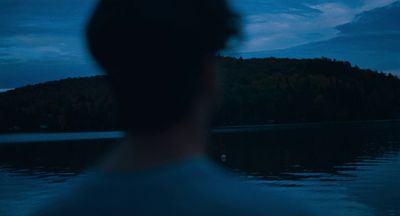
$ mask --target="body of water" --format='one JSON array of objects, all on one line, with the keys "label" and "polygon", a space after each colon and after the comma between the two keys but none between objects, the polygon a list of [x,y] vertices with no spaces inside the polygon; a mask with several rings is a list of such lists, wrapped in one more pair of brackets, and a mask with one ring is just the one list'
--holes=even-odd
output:
[{"label": "body of water", "polygon": [[[218,129],[213,131],[209,152],[210,157],[222,165],[245,177],[249,182],[260,185],[260,190],[264,187],[274,187],[285,192],[289,192],[308,203],[319,215],[336,216],[348,215],[363,216],[371,215],[384,216],[400,216],[400,122],[373,122],[371,123],[346,123],[290,125]],[[0,135],[0,215],[27,215],[62,192],[67,190],[77,181],[91,174],[88,169],[97,163],[122,133],[107,132],[103,133],[92,133],[19,135]]]}]

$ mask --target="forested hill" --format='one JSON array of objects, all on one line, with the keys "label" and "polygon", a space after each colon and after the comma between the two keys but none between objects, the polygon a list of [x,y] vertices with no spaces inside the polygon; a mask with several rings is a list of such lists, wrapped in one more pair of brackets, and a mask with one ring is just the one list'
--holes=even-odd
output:
[{"label": "forested hill", "polygon": [[[215,119],[214,126],[274,123],[305,122],[362,120],[392,119],[400,117],[400,80],[396,77],[354,67],[350,63],[336,61],[324,58],[299,60],[270,58],[260,59],[239,59],[224,57],[220,57],[221,85],[224,93],[223,102],[219,108]],[[120,129],[116,116],[112,95],[108,87],[106,78],[102,76],[97,77],[69,79],[24,87],[0,94],[0,132],[21,131],[73,131],[116,130]]]},{"label": "forested hill", "polygon": [[104,76],[86,78],[72,78],[58,81],[54,81],[20,88],[0,94],[0,131],[37,131],[41,130],[50,131],[82,131],[111,130],[118,129],[118,122],[115,114],[116,110],[113,102],[113,98],[107,82]]},{"label": "forested hill", "polygon": [[306,122],[389,119],[399,117],[400,103],[400,80],[394,76],[354,67],[348,62],[335,61],[326,58],[314,59],[278,59],[274,58],[260,59],[247,59],[221,58],[221,69],[225,75],[223,85],[225,92],[225,100],[218,118],[218,123],[245,124],[272,122]]}]

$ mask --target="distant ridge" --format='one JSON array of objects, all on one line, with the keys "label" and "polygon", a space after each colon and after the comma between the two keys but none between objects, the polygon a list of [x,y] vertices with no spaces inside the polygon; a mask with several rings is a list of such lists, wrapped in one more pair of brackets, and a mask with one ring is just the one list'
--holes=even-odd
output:
[{"label": "distant ridge", "polygon": [[[219,68],[223,78],[220,84],[223,90],[223,102],[220,106],[213,122],[213,127],[220,127],[240,125],[254,125],[288,123],[355,121],[396,119],[400,118],[400,79],[394,76],[370,70],[364,70],[352,65],[348,62],[334,60],[326,58],[307,59],[265,58],[246,59],[226,57],[219,57]],[[17,132],[63,132],[86,131],[109,131],[122,130],[119,123],[115,102],[105,76],[83,78],[73,78],[23,87],[6,92],[0,94],[0,132],[4,133]]]}]

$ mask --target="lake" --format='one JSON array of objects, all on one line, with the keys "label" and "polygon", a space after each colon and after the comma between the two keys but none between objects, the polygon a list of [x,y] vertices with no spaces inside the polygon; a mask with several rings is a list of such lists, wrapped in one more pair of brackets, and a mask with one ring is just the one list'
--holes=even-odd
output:
[{"label": "lake", "polygon": [[[355,215],[400,216],[400,122],[394,121],[280,125],[235,127],[214,130],[210,139],[209,152],[210,157],[222,165],[245,177],[246,181],[265,187],[273,187],[284,192],[290,192],[306,202],[318,213],[329,216]],[[93,133],[41,134],[0,135],[0,215],[26,215],[64,191],[68,190],[77,181],[91,175],[90,167],[94,166],[123,134],[118,132],[98,132]]]}]

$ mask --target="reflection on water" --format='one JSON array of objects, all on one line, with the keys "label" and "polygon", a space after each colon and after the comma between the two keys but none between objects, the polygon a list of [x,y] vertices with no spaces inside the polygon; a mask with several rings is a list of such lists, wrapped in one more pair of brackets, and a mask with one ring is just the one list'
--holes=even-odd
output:
[{"label": "reflection on water", "polygon": [[27,215],[45,203],[58,195],[60,191],[67,191],[77,179],[85,176],[84,172],[78,177],[71,178],[71,176],[75,176],[76,173],[60,173],[56,175],[53,173],[41,172],[37,171],[29,173],[28,171],[20,170],[16,171],[9,168],[0,167],[0,215],[8,216],[9,215]]},{"label": "reflection on water", "polygon": [[389,154],[384,156],[384,160],[380,159],[356,162],[346,165],[335,167],[338,170],[334,173],[316,173],[311,171],[299,172],[285,172],[277,178],[275,176],[251,179],[254,183],[278,187],[282,191],[289,192],[308,202],[320,215],[400,215],[400,187],[398,183],[400,175],[400,154],[394,155]]},{"label": "reflection on water", "polygon": [[110,144],[116,142],[110,140],[100,141],[61,142],[13,144],[4,144],[0,145],[0,215],[4,216],[27,215],[63,191],[67,191],[78,180],[85,177],[90,174],[86,170],[97,161],[110,146]]},{"label": "reflection on water", "polygon": [[289,192],[296,195],[299,199],[306,200],[319,215],[400,215],[400,187],[399,183],[400,175],[400,128],[398,124],[374,124],[368,125],[344,124],[342,125],[329,125],[318,127],[291,127],[258,131],[257,130],[229,133],[220,133],[214,135],[210,153],[216,160],[221,160],[221,155],[224,155],[222,163],[245,176],[249,176],[249,181],[257,184],[274,187],[284,192]]},{"label": "reflection on water", "polygon": [[[397,182],[400,178],[400,123],[377,123],[370,124],[304,125],[240,129],[234,128],[217,131],[213,134],[209,152],[210,156],[223,165],[247,177],[248,181],[263,187],[273,187],[284,192],[288,192],[307,202],[320,215],[400,215],[400,187]],[[0,215],[25,215],[63,191],[68,190],[76,181],[89,175],[88,168],[97,162],[115,140],[86,140],[84,141],[52,142],[29,144],[0,145]]]}]

